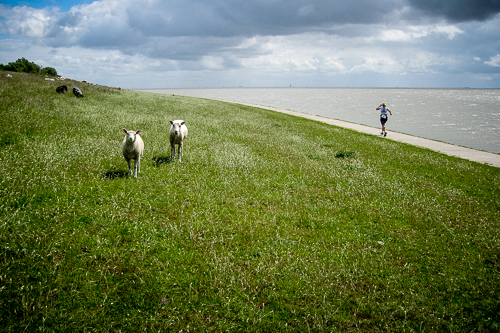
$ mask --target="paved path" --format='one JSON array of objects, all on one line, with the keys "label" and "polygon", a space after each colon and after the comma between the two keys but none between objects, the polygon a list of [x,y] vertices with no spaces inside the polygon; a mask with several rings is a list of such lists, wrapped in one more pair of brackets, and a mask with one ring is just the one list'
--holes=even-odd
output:
[{"label": "paved path", "polygon": [[[414,136],[401,133],[393,132],[389,131],[386,139],[407,143],[413,145],[422,147],[449,155],[454,156],[473,161],[494,166],[500,168],[500,154],[496,154],[455,145]],[[252,104],[225,100],[218,99],[216,100],[232,103],[262,108],[318,121],[329,124],[354,130],[360,132],[375,135],[380,135],[380,128],[376,128],[372,127],[348,122],[300,112],[289,110]]]}]

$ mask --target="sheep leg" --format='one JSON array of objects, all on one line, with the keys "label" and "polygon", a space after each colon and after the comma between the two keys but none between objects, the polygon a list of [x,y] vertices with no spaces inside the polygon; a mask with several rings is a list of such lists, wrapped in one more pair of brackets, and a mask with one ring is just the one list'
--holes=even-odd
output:
[{"label": "sheep leg", "polygon": [[181,162],[183,147],[183,142],[182,140],[179,144],[178,151],[178,161]]},{"label": "sheep leg", "polygon": [[129,159],[127,159],[128,167],[128,174],[131,175],[132,175],[131,162],[131,160]]},{"label": "sheep leg", "polygon": [[175,144],[173,143],[171,143],[171,158],[170,156],[171,161],[173,161],[175,157]]},{"label": "sheep leg", "polygon": [[135,159],[134,166],[134,178],[138,178],[137,177],[138,172],[140,172],[140,156],[139,156]]}]

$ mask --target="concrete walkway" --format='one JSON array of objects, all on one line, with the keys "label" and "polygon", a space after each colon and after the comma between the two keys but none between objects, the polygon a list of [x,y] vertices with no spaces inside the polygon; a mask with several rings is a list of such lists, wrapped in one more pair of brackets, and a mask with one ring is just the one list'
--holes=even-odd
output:
[{"label": "concrete walkway", "polygon": [[[500,168],[500,154],[496,154],[455,145],[414,136],[395,132],[388,131],[386,139],[407,143],[413,145],[422,147],[449,155],[493,166]],[[337,126],[354,130],[360,132],[375,135],[380,135],[381,129],[363,125],[348,122],[300,112],[289,110],[246,103],[218,99],[220,101],[244,105],[266,109],[309,119]]]}]

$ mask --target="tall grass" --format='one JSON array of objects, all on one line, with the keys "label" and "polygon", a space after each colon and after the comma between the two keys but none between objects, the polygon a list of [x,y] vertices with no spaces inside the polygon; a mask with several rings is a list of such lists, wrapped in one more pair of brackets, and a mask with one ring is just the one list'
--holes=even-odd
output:
[{"label": "tall grass", "polygon": [[[223,331],[227,332],[416,331],[487,332],[500,330],[500,169],[451,157],[408,145],[262,109],[202,99],[125,91],[77,82],[49,82],[40,77],[14,73],[11,79],[0,73],[0,325],[4,332]],[[128,177],[120,146],[124,135],[120,128],[141,129],[146,148],[138,178]],[[169,162],[168,120],[184,119],[189,129],[182,163]],[[78,85],[86,98],[55,94],[59,84]]]}]

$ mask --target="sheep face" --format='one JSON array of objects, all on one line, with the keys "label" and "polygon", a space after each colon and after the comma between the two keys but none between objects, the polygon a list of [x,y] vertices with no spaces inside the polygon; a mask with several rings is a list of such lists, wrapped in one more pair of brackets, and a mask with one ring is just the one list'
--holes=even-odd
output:
[{"label": "sheep face", "polygon": [[179,135],[179,134],[181,130],[181,126],[185,124],[185,122],[176,122],[170,121],[171,125],[171,130],[169,130],[175,134],[175,135]]},{"label": "sheep face", "polygon": [[132,131],[128,131],[125,129],[122,130],[126,133],[126,135],[125,139],[128,144],[132,144],[136,141],[136,137],[141,131],[142,130],[138,130],[137,132]]}]

